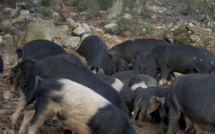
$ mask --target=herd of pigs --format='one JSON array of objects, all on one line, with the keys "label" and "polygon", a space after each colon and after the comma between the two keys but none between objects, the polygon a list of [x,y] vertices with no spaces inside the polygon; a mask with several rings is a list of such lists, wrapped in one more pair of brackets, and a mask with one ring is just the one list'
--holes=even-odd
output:
[{"label": "herd of pigs", "polygon": [[[16,126],[18,119],[25,108],[30,104],[35,104],[34,110],[26,112],[19,130],[19,134],[35,134],[40,126],[42,126],[47,118],[51,117],[59,122],[65,129],[65,133],[92,134],[136,134],[132,124],[136,123],[141,126],[144,119],[148,116],[153,123],[159,123],[163,124],[166,134],[175,134],[180,127],[184,127],[184,134],[204,134],[215,133],[215,75],[212,74],[215,69],[215,58],[213,54],[205,48],[186,44],[174,44],[158,39],[138,39],[128,40],[121,43],[108,50],[106,45],[102,38],[98,36],[92,35],[85,38],[78,49],[76,50],[62,46],[47,40],[34,40],[29,42],[16,50],[19,61],[17,65],[11,69],[10,73],[3,76],[3,61],[0,55],[0,69],[1,79],[9,79],[12,86],[12,90],[21,90],[23,94],[16,109],[11,117],[12,125]],[[163,86],[167,79],[171,80],[170,86]],[[176,78],[175,72],[184,74]]]}]

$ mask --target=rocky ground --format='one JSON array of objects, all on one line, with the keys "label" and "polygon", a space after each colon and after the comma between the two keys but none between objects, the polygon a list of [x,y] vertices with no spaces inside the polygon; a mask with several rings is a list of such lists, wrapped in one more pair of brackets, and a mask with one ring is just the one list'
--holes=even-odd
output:
[{"label": "rocky ground", "polygon": [[[42,38],[54,41],[60,44],[66,44],[70,45],[71,42],[78,42],[69,47],[77,48],[82,40],[84,36],[95,34],[103,38],[109,48],[110,48],[123,41],[135,38],[155,38],[166,39],[171,42],[182,43],[189,43],[207,48],[214,53],[215,52],[214,41],[215,32],[213,28],[215,24],[214,22],[210,22],[206,20],[200,21],[188,16],[176,15],[165,7],[157,5],[149,2],[146,8],[151,12],[149,14],[142,16],[144,23],[147,27],[143,25],[141,34],[129,31],[121,33],[114,28],[110,29],[105,28],[105,25],[113,23],[116,21],[104,19],[108,12],[106,11],[99,11],[99,16],[88,18],[84,12],[79,12],[73,7],[64,5],[67,12],[62,16],[69,18],[66,25],[55,25],[51,17],[43,17],[28,9],[17,11],[13,9],[5,8],[0,11],[0,53],[3,57],[5,66],[3,74],[6,75],[17,62],[17,57],[15,52],[16,48],[29,41],[38,38]],[[0,134],[15,134],[18,132],[18,128],[12,129],[10,117],[13,113],[18,103],[18,99],[20,95],[20,91],[13,93],[10,89],[9,80],[0,80]],[[138,127],[137,125],[133,124],[138,134],[157,134],[161,132],[161,124],[153,124],[149,121],[143,121],[143,127]],[[52,125],[53,121],[47,121],[44,126],[41,127],[38,134],[63,134],[63,129],[58,125]],[[47,23],[44,27],[51,28],[43,31],[39,31],[38,28],[31,28],[36,25],[35,23],[29,24],[32,22],[39,22],[40,26]],[[75,29],[81,25],[85,30],[83,33],[75,33]],[[52,36],[53,31],[50,32],[50,29],[57,29],[55,32],[59,32],[60,37],[56,36]],[[61,8],[57,6],[53,6],[51,9],[57,14],[57,9]],[[18,121],[18,127],[21,123],[23,114]],[[61,30],[57,31],[59,26]],[[73,33],[67,36],[69,32]],[[74,24],[67,25],[71,23]],[[46,33],[42,35],[41,33]]]}]

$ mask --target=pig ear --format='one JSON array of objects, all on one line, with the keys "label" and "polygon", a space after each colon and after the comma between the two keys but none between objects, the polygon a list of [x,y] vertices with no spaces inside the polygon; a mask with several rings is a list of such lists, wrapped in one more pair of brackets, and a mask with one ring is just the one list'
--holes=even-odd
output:
[{"label": "pig ear", "polygon": [[147,115],[155,111],[161,104],[161,99],[158,97],[152,96],[149,101],[149,105],[150,105],[147,112]]},{"label": "pig ear", "polygon": [[113,56],[111,51],[107,52],[109,53],[109,57],[112,58]]},{"label": "pig ear", "polygon": [[24,54],[24,52],[22,48],[18,48],[17,50],[16,48],[16,52],[17,54],[19,59],[22,59]]},{"label": "pig ear", "polygon": [[33,67],[35,63],[35,60],[31,59],[26,59],[28,60],[21,61],[19,64],[20,69],[23,71],[27,71],[28,69]]},{"label": "pig ear", "polygon": [[35,81],[35,87],[34,88],[36,89],[42,80],[42,78],[38,76],[36,76]]}]

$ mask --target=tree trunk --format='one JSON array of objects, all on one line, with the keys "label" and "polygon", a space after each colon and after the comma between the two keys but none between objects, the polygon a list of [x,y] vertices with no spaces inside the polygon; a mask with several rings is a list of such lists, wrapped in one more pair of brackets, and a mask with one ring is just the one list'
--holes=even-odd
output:
[{"label": "tree trunk", "polygon": [[135,6],[134,9],[139,15],[144,9],[144,7],[147,1],[148,0],[136,0]]},{"label": "tree trunk", "polygon": [[120,13],[123,7],[124,0],[113,0],[113,3],[110,15],[108,16],[112,18],[118,16]]}]

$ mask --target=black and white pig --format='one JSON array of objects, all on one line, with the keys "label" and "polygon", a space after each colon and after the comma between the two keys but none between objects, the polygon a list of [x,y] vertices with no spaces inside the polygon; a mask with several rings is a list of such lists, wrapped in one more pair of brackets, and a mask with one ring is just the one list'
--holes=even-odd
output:
[{"label": "black and white pig", "polygon": [[213,54],[211,52],[204,48],[191,45],[175,44],[172,44],[168,45],[163,45],[157,46],[152,49],[152,53],[156,61],[157,68],[161,70],[160,74],[159,83],[162,86],[165,81],[169,73],[172,72],[187,73],[211,73],[214,71],[215,67],[215,58]]},{"label": "black and white pig", "polygon": [[24,60],[27,59],[36,59],[34,60],[45,58],[45,57],[59,54],[66,53],[62,47],[55,43],[47,40],[41,39],[36,39],[38,40],[33,40],[29,42],[23,46],[17,49],[16,52],[18,56],[18,59]]},{"label": "black and white pig", "polygon": [[101,74],[96,74],[99,78],[109,85],[111,85],[122,97],[129,111],[129,116],[133,110],[133,104],[135,96],[134,92],[126,85],[118,79],[112,76],[105,75]]},{"label": "black and white pig", "polygon": [[84,39],[80,46],[77,50],[77,52],[81,55],[86,58],[87,62],[88,65],[91,66],[101,67],[104,70],[105,74],[110,75],[114,73],[115,71],[115,65],[112,60],[110,60],[107,47],[103,39],[98,36],[94,35],[90,36],[89,36]]},{"label": "black and white pig", "polygon": [[121,81],[126,85],[128,85],[129,82],[131,78],[135,77],[136,75],[140,74],[140,72],[136,70],[126,70],[128,71],[118,72],[112,75],[113,77],[117,78]]},{"label": "black and white pig", "polygon": [[159,86],[157,81],[152,77],[148,75],[144,74],[137,74],[137,75],[133,77],[129,80],[128,86],[131,90],[135,91],[134,90],[139,87],[145,88],[152,87],[157,87]]},{"label": "black and white pig", "polygon": [[168,120],[168,129],[166,133],[168,134],[172,134],[176,133],[179,120],[182,115],[185,119],[186,125],[186,130],[189,131],[190,129],[194,129],[196,134],[215,133],[215,125],[214,127],[215,121],[215,108],[214,110],[215,105],[214,101],[215,91],[215,82],[214,84],[215,79],[215,75],[209,74],[186,74],[188,75],[183,75],[178,77],[173,81],[169,87],[169,90],[166,95],[166,100],[164,106],[161,111],[161,116],[164,120],[166,116]]},{"label": "black and white pig", "polygon": [[[23,121],[23,124],[20,129],[19,134],[25,134],[27,130],[27,134],[35,134],[40,126],[42,126],[45,120],[49,117],[53,117],[65,127],[70,130],[76,132],[80,134],[136,134],[136,133],[130,122],[125,114],[110,102],[97,93],[91,89],[81,84],[68,79],[62,78],[58,78],[46,79],[40,80],[40,78],[36,77],[35,82],[36,84],[31,85],[34,89],[30,89],[32,100],[36,99],[36,104],[35,113],[34,113]],[[26,125],[30,120],[30,123],[27,127]]]},{"label": "black and white pig", "polygon": [[149,75],[153,77],[155,76],[156,68],[156,62],[154,58],[154,57],[151,52],[147,51],[148,52],[143,52],[138,55],[135,60],[133,64],[132,70],[138,70],[140,73]]},{"label": "black and white pig", "polygon": [[[12,117],[12,123],[15,124],[21,112],[25,107],[26,105],[32,101],[25,97],[26,96],[29,96],[31,90],[26,90],[32,88],[31,83],[35,81],[36,76],[40,76],[42,78],[66,78],[79,83],[83,84],[83,85],[88,87],[96,92],[105,98],[120,109],[126,114],[129,115],[128,110],[123,100],[116,90],[112,88],[112,87],[101,80],[93,73],[86,67],[84,65],[78,64],[60,55],[55,55],[57,56],[51,56],[44,58],[40,60],[32,61],[28,60],[27,62],[23,61],[23,65],[21,62],[16,68],[21,70],[22,74],[22,77],[18,80],[18,84],[17,84],[25,94],[25,95],[24,97],[20,99],[20,102],[18,107]],[[28,91],[30,92],[25,92]]]},{"label": "black and white pig", "polygon": [[2,76],[4,66],[2,56],[0,54],[0,79],[4,78],[3,77],[3,74]]},{"label": "black and white pig", "polygon": [[165,40],[155,39],[135,39],[131,40],[128,40],[116,45],[109,50],[109,54],[111,58],[114,62],[115,63],[117,63],[119,59],[123,59],[127,61],[129,63],[133,63],[138,55],[143,52],[152,50],[155,46],[157,46],[168,43],[169,42],[163,41]]}]

